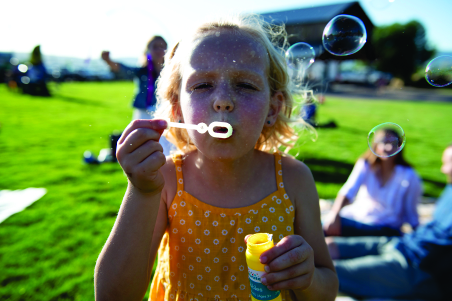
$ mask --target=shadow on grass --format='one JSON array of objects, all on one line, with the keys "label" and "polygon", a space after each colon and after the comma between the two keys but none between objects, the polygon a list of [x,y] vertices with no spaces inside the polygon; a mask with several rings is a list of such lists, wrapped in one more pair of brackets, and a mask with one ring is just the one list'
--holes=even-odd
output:
[{"label": "shadow on grass", "polygon": [[[347,180],[353,168],[353,164],[327,159],[309,158],[305,158],[303,161],[310,169],[316,182],[328,183],[337,184],[344,184]],[[422,178],[422,181],[429,184],[433,186],[437,189],[441,191],[445,188],[445,183],[427,178]],[[438,197],[427,192],[424,192],[424,196],[429,197],[433,197],[435,198]]]},{"label": "shadow on grass", "polygon": [[316,182],[331,183],[337,184],[341,184],[345,183],[353,168],[354,164],[352,164],[328,159],[306,158],[302,161],[310,168]]},{"label": "shadow on grass", "polygon": [[58,100],[62,100],[66,102],[91,106],[101,107],[105,107],[105,105],[98,101],[94,100],[85,99],[73,97],[71,96],[67,96],[59,94],[55,94],[53,98],[53,99]]}]

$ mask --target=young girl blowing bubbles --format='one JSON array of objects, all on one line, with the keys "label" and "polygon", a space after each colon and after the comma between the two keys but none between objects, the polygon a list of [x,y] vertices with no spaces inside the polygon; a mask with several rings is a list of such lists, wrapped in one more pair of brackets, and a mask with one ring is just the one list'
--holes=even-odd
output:
[{"label": "young girl blowing bubbles", "polygon": [[95,274],[95,288],[96,300],[142,300],[150,281],[154,260],[158,252],[159,263],[151,285],[150,300],[251,300],[250,289],[245,256],[246,246],[244,236],[258,232],[272,233],[277,246],[262,254],[260,261],[266,265],[266,273],[262,281],[272,290],[281,290],[282,300],[334,300],[339,283],[325,243],[321,225],[317,191],[310,171],[304,164],[292,158],[268,153],[294,136],[288,124],[292,104],[285,61],[279,51],[272,45],[262,24],[257,18],[241,17],[204,24],[178,44],[167,56],[158,86],[158,95],[168,114],[164,117],[176,122],[195,124],[218,121],[230,123],[234,132],[229,138],[221,139],[192,130],[171,128],[170,134],[183,154],[165,159],[158,141],[168,122],[162,120],[135,120],[127,127],[118,143],[117,158],[130,181],[114,226],[97,262]]}]

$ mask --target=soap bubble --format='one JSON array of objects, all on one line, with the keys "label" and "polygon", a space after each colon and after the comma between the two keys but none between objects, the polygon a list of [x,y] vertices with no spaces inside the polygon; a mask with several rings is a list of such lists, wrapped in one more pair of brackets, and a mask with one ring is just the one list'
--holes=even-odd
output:
[{"label": "soap bubble", "polygon": [[368,145],[371,151],[378,157],[385,158],[393,156],[400,152],[403,148],[406,142],[405,134],[402,128],[398,125],[394,123],[388,122],[376,126],[372,129],[370,131],[368,135]]},{"label": "soap bubble", "polygon": [[306,43],[301,42],[293,45],[286,51],[285,55],[288,67],[294,69],[306,70],[308,68],[314,63],[315,59],[315,53],[314,48],[310,45]]},{"label": "soap bubble", "polygon": [[364,45],[366,43],[367,35],[365,27],[362,21],[356,17],[348,15],[338,15],[328,22],[323,32],[322,40],[324,48],[333,55],[341,56],[345,56],[353,54],[359,51]]},{"label": "soap bubble", "polygon": [[438,87],[444,87],[450,85],[452,82],[452,56],[448,56],[444,55],[445,56],[440,56],[430,61],[425,70],[425,77],[428,83],[433,86]]}]

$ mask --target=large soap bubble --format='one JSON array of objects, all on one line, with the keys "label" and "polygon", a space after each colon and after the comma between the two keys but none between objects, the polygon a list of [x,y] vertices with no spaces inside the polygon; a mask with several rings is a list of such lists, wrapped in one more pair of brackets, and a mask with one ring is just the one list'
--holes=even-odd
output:
[{"label": "large soap bubble", "polygon": [[290,68],[298,70],[305,70],[313,64],[315,60],[315,53],[314,48],[310,45],[304,42],[300,42],[293,45],[286,51],[285,55],[288,66]]},{"label": "large soap bubble", "polygon": [[433,86],[438,87],[444,87],[450,85],[452,82],[452,56],[448,56],[444,55],[445,56],[440,56],[430,61],[425,70],[425,77],[428,83]]},{"label": "large soap bubble", "polygon": [[324,48],[333,55],[341,56],[345,56],[353,54],[359,51],[364,45],[366,43],[367,35],[365,27],[362,21],[356,17],[348,15],[338,15],[328,22],[323,32],[322,40]]},{"label": "large soap bubble", "polygon": [[403,148],[406,142],[405,134],[402,128],[398,124],[387,122],[376,126],[369,131],[368,138],[368,145],[371,151],[378,157],[385,158],[393,156],[400,152]]}]

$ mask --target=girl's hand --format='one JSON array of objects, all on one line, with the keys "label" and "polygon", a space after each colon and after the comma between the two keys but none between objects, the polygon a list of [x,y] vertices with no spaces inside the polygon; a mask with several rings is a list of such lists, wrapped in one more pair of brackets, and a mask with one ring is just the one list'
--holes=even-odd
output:
[{"label": "girl's hand", "polygon": [[116,152],[117,159],[132,185],[139,190],[144,193],[160,192],[163,188],[164,184],[164,179],[159,170],[166,162],[166,158],[163,154],[163,149],[159,142],[160,137],[164,130],[167,126],[167,122],[163,120],[135,120],[130,123],[124,131],[121,137],[118,141],[117,154]]},{"label": "girl's hand", "polygon": [[300,235],[290,235],[283,238],[277,245],[261,254],[260,259],[261,263],[266,264],[265,269],[266,273],[261,279],[263,284],[267,285],[270,290],[277,290],[286,289],[297,290],[295,289],[303,290],[307,289],[311,284],[313,279],[315,269],[314,258],[314,252],[310,245]]},{"label": "girl's hand", "polygon": [[107,62],[110,61],[110,52],[108,51],[102,51],[101,54],[101,58],[105,61]]}]

